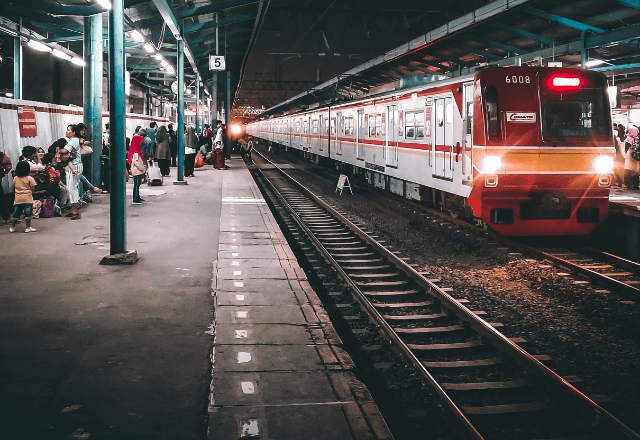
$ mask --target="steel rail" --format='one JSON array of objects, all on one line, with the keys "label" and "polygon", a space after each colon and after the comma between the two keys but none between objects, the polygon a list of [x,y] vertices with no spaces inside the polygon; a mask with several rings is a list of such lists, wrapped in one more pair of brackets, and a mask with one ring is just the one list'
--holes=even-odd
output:
[{"label": "steel rail", "polygon": [[[349,287],[354,294],[356,299],[378,326],[380,331],[397,347],[400,355],[417,370],[430,388],[437,396],[440,402],[448,411],[449,415],[455,419],[464,430],[461,430],[467,439],[483,440],[483,438],[462,412],[441,387],[422,363],[382,316],[369,301],[361,290],[343,269],[301,218],[271,181],[266,177],[260,167],[255,168],[267,183],[280,202],[290,214],[298,226],[305,232],[316,248],[336,270],[339,276]],[[256,151],[263,159],[270,163],[299,189],[304,188],[302,192],[308,195],[314,202],[318,203],[320,199],[286,174],[277,166]],[[366,237],[365,233],[348,220],[345,224],[361,237]],[[334,209],[322,201],[321,206],[342,220],[345,218]]]},{"label": "steel rail", "polygon": [[[372,246],[392,264],[423,287],[433,296],[439,299],[441,303],[454,312],[457,317],[466,322],[479,334],[489,339],[497,349],[509,355],[520,366],[533,374],[546,385],[549,389],[595,428],[604,429],[608,428],[607,434],[618,434],[615,438],[624,438],[640,440],[640,436],[616,418],[539,361],[499,332],[493,327],[421,274],[408,264],[369,236],[347,218],[317,196],[275,164],[270,161],[263,155],[256,151],[263,159],[271,164],[278,172],[319,205],[341,221],[357,235]],[[314,243],[321,246],[321,251],[338,270],[342,279],[363,295],[315,236],[311,235],[314,239]],[[421,365],[420,371],[425,369],[412,352],[411,357]],[[406,346],[396,335],[393,339],[399,341],[402,345]],[[301,227],[309,234],[310,230],[305,226]],[[294,213],[297,222],[302,220]],[[556,260],[561,260],[551,255],[545,254]],[[385,323],[382,328],[391,328]],[[520,245],[533,250],[535,250],[525,245]],[[432,376],[425,370],[431,380]],[[598,275],[597,273],[581,268]]]}]

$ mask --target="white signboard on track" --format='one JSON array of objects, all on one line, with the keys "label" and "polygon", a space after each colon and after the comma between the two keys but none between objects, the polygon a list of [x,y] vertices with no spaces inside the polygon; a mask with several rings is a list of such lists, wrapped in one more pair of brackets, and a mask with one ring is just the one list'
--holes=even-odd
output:
[{"label": "white signboard on track", "polygon": [[209,62],[209,69],[212,70],[218,70],[223,71],[226,69],[225,56],[214,55],[210,55]]},{"label": "white signboard on track", "polygon": [[353,196],[353,193],[349,183],[348,178],[346,175],[342,174],[339,176],[339,180],[335,191],[336,193],[338,189],[340,189],[340,193],[341,195],[344,188],[349,188],[350,191]]}]

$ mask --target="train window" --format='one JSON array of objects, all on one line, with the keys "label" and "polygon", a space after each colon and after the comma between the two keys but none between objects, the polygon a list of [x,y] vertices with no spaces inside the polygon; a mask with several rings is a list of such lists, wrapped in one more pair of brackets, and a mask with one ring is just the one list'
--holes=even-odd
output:
[{"label": "train window", "polygon": [[303,133],[306,134],[308,133],[308,123],[305,119],[305,121],[303,121]]},{"label": "train window", "polygon": [[453,105],[454,104],[450,103],[446,105],[446,121],[445,121],[447,126],[452,126],[453,118]]},{"label": "train window", "polygon": [[569,138],[601,136],[610,136],[610,124],[607,117],[608,112],[606,107],[609,103],[608,98],[602,89],[585,88],[576,92],[566,93],[548,93],[542,95],[542,128],[543,136],[547,141],[562,140]]},{"label": "train window", "polygon": [[300,131],[300,122],[298,121],[296,121],[296,133],[299,133]]},{"label": "train window", "polygon": [[442,103],[438,103],[436,107],[436,123],[438,127],[443,127],[444,125],[444,106]]},{"label": "train window", "polygon": [[416,111],[414,112],[405,112],[405,137],[408,139],[420,139],[424,138],[425,133],[424,128],[425,124],[424,115],[424,111]]},{"label": "train window", "polygon": [[331,118],[331,124],[330,122],[331,128],[331,134],[335,134],[336,132],[336,118],[334,117],[335,118]]},{"label": "train window", "polygon": [[369,136],[374,137],[376,137],[381,136],[382,132],[382,119],[380,114],[376,115],[369,115]]},{"label": "train window", "polygon": [[344,123],[345,135],[353,135],[354,133],[354,124],[353,117],[345,117],[344,119]]},{"label": "train window", "polygon": [[488,123],[488,131],[489,137],[496,137],[500,136],[500,124],[499,117],[498,96],[497,89],[492,86],[485,89],[486,111],[486,116]]},{"label": "train window", "polygon": [[471,135],[472,131],[472,127],[473,107],[473,103],[468,101],[467,106],[466,129],[466,133],[467,135]]},{"label": "train window", "polygon": [[312,129],[312,134],[318,134],[318,124],[319,124],[318,120],[313,120],[312,123],[313,124]]}]

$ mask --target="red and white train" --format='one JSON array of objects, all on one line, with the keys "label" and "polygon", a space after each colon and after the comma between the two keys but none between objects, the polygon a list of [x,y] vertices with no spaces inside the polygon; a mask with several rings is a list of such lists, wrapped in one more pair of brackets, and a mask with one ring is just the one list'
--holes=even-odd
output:
[{"label": "red and white train", "polygon": [[586,235],[607,218],[611,180],[615,153],[606,78],[603,74],[579,69],[534,67],[489,68],[472,75],[439,81],[408,89],[391,91],[375,96],[258,121],[247,126],[247,134],[306,152],[313,157],[321,157],[352,166],[356,172],[364,172],[370,182],[407,197],[429,201],[446,209],[479,218],[500,234],[511,236],[565,235]]}]

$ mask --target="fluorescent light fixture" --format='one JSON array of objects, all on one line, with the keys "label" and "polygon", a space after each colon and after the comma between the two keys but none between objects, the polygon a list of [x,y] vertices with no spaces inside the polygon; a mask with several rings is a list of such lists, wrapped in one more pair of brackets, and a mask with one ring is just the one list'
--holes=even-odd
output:
[{"label": "fluorescent light fixture", "polygon": [[165,60],[163,59],[161,63],[162,66],[168,69],[170,67],[169,63]]},{"label": "fluorescent light fixture", "polygon": [[155,50],[153,46],[149,43],[147,42],[145,43],[144,43],[143,47],[147,52],[151,53],[155,52]]},{"label": "fluorescent light fixture", "polygon": [[6,94],[5,92],[6,97],[10,97],[9,98],[13,97],[13,93],[11,93],[7,92]]},{"label": "fluorescent light fixture", "polygon": [[85,64],[84,60],[76,57],[73,57],[71,60],[72,63],[79,66],[84,66]]},{"label": "fluorescent light fixture", "polygon": [[108,0],[96,0],[97,3],[104,8],[108,10],[111,9],[112,5],[110,1]]},{"label": "fluorescent light fixture", "polygon": [[140,43],[144,42],[144,38],[142,34],[137,30],[133,30],[131,37],[136,41]]},{"label": "fluorescent light fixture", "polygon": [[206,89],[204,89],[204,90],[207,96],[208,95],[209,96],[210,95],[208,90]]},{"label": "fluorescent light fixture", "polygon": [[161,55],[158,53],[156,53],[155,55],[154,53],[154,57],[155,59],[161,61],[159,60],[163,60]]},{"label": "fluorescent light fixture", "polygon": [[63,52],[57,49],[53,49],[52,54],[57,57],[63,59],[67,61],[70,61],[72,57],[66,53]]},{"label": "fluorescent light fixture", "polygon": [[586,62],[586,66],[589,67],[594,67],[605,63],[605,61],[597,59],[593,59]]},{"label": "fluorescent light fixture", "polygon": [[167,72],[170,74],[174,74],[175,72],[174,68],[173,67],[169,65],[167,68]]},{"label": "fluorescent light fixture", "polygon": [[34,40],[29,40],[28,42],[28,46],[36,50],[50,53],[52,52],[52,48],[38,41]]},{"label": "fluorescent light fixture", "polygon": [[188,96],[189,95],[191,94],[191,90],[190,88],[186,88],[185,92]]}]

